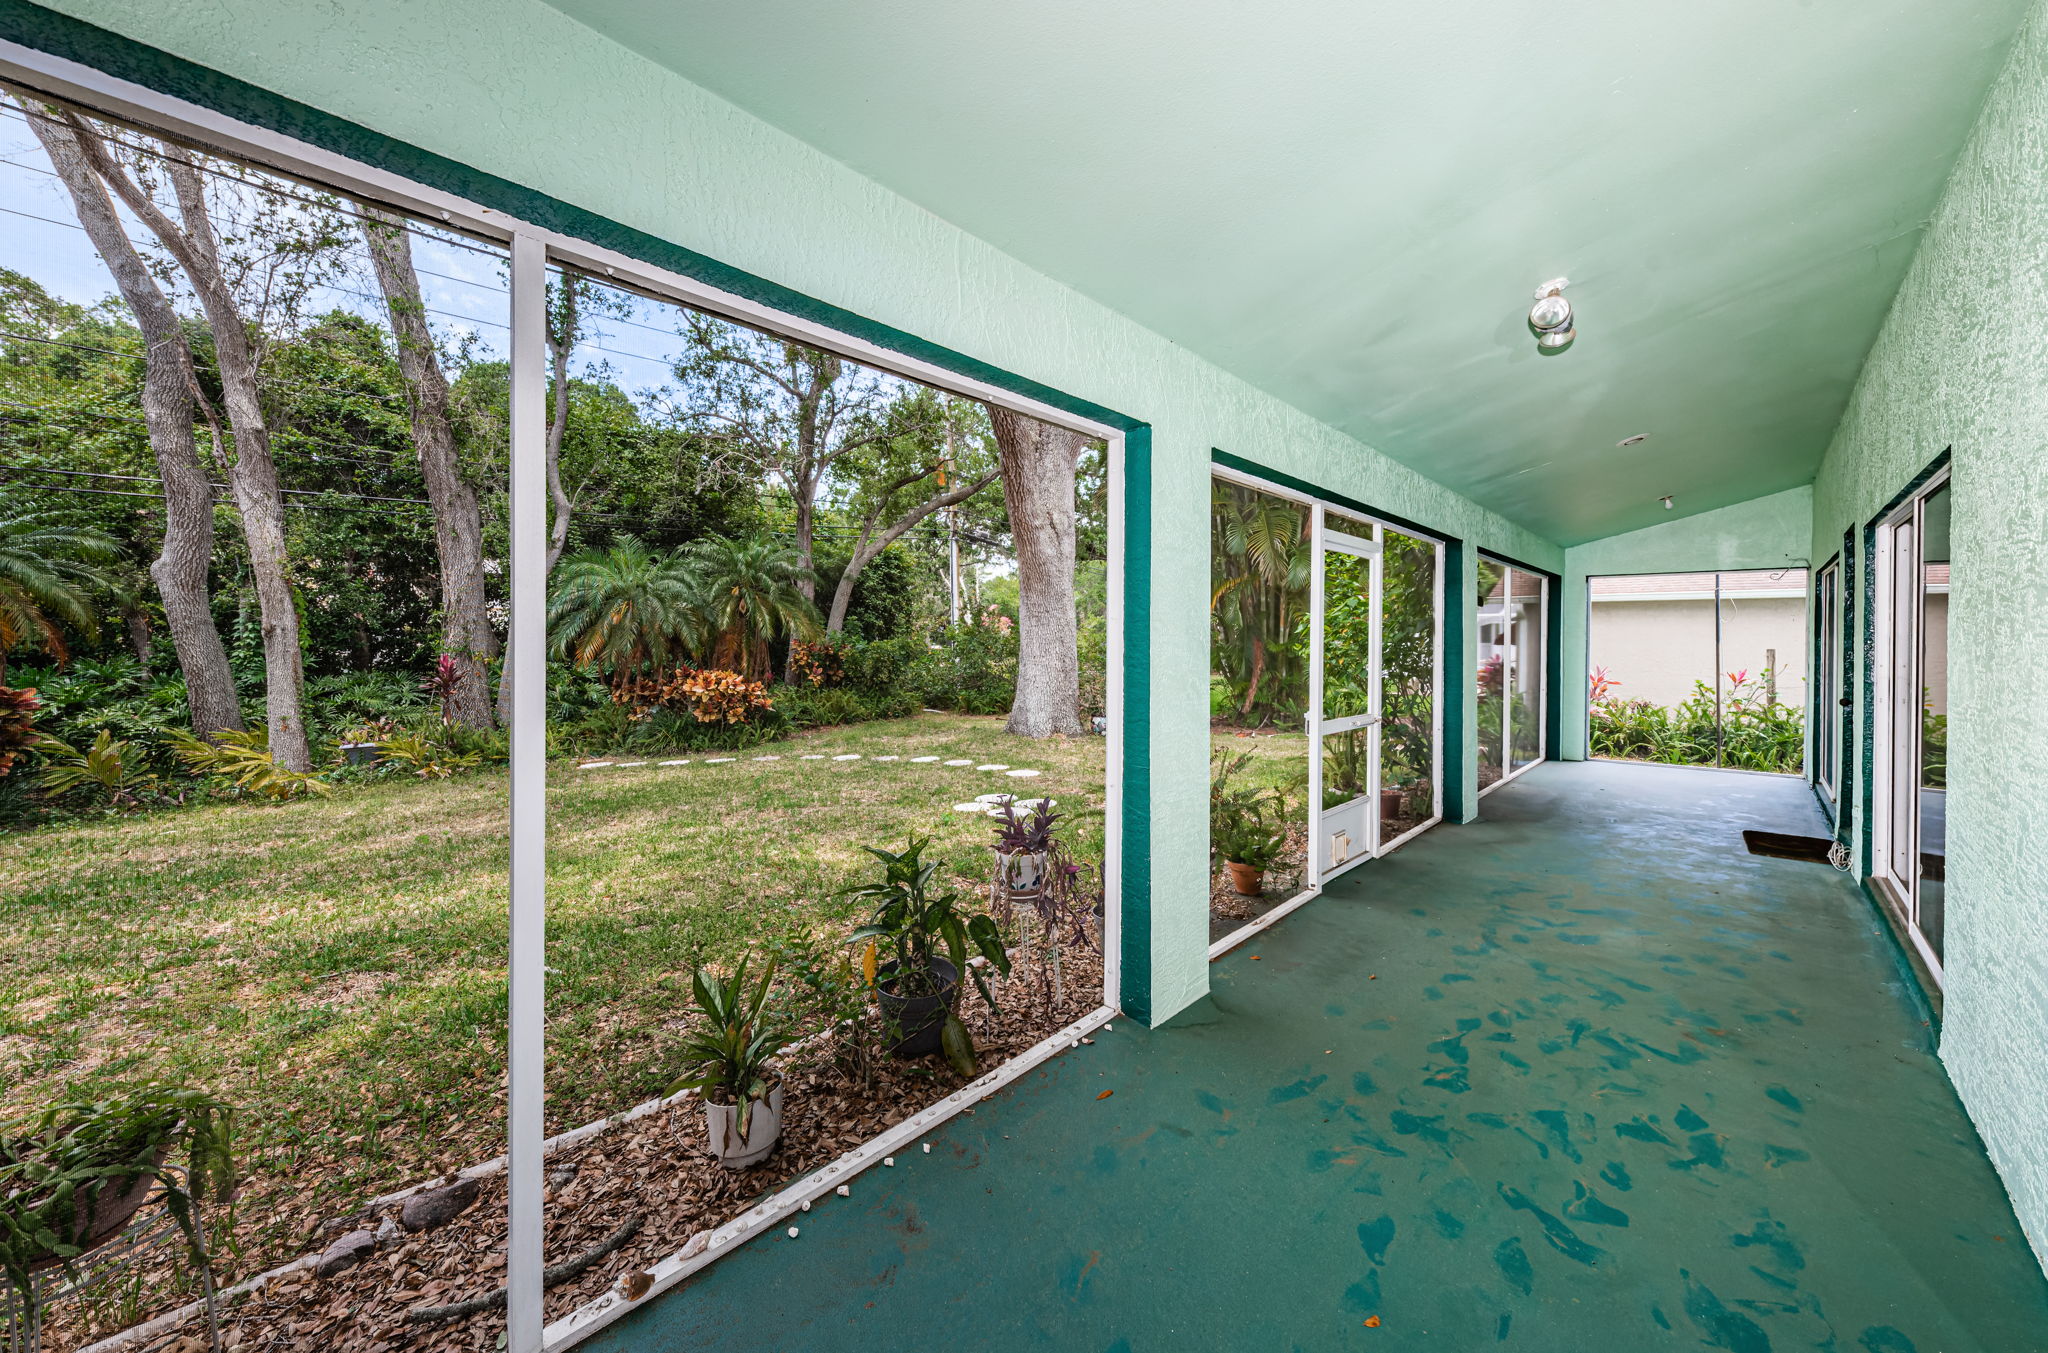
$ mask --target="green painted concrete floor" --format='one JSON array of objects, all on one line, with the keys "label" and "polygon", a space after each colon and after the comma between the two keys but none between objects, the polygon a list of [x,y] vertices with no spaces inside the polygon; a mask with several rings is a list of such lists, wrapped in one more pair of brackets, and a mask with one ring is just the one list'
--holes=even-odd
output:
[{"label": "green painted concrete floor", "polygon": [[1587,762],[1542,766],[1484,800],[1481,823],[1440,829],[1347,877],[1317,901],[1213,966],[1214,1002],[1163,1031],[1125,1022],[933,1135],[933,1154],[910,1153],[799,1219],[803,1234],[759,1240],[592,1341],[619,1350],[1061,1349],[1129,1353],[1198,1349],[1839,1350],[1843,1353],[2011,1353],[2048,1348],[2048,1285],[1948,1084],[1874,916],[1845,878],[1820,865],[1746,855],[1743,828],[1823,834],[1809,791],[1785,778]]}]

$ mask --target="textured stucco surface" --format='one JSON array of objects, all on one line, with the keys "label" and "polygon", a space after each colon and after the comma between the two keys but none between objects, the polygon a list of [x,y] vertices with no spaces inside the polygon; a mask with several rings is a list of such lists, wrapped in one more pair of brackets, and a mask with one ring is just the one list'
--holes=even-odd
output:
[{"label": "textured stucco surface", "polygon": [[1565,554],[1562,650],[1562,678],[1567,696],[1561,703],[1562,759],[1583,759],[1586,755],[1588,646],[1587,578],[1602,575],[1772,568],[1806,564],[1812,528],[1812,489],[1801,487],[1572,547]]},{"label": "textured stucco surface", "polygon": [[[2044,578],[2048,578],[2048,149],[2048,28],[2038,7],[1994,87],[1861,377],[1816,480],[1812,529],[1814,554],[1831,554],[1851,526],[1858,532],[1858,639],[1862,631],[1862,528],[1946,447],[1953,447],[1953,489],[1946,969],[1942,1056],[2003,1177],[2036,1252],[2048,1257],[2048,884],[2048,632],[2041,624]],[[1865,828],[1859,699],[1845,778],[1856,794],[1856,858]]]},{"label": "textured stucco surface", "polygon": [[1206,794],[1208,465],[1211,448],[1226,448],[1464,540],[1555,570],[1562,551],[1019,262],[816,150],[535,0],[300,0],[187,0],[174,6],[127,0],[55,0],[49,7],[555,197],[902,330],[1148,422],[1154,427],[1152,694],[1152,1019],[1161,1019],[1207,992]]}]

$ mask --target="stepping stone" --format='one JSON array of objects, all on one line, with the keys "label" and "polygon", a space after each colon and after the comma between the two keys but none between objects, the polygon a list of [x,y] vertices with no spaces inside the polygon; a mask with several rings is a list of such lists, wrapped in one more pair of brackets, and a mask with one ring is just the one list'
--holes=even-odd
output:
[{"label": "stepping stone", "polygon": [[988,803],[1005,803],[1014,801],[1015,795],[1005,792],[993,792],[976,796],[977,801]]},{"label": "stepping stone", "polygon": [[953,804],[953,810],[957,812],[981,814],[987,812],[987,805],[977,801]]},{"label": "stepping stone", "polygon": [[714,758],[707,758],[705,764],[717,764],[731,762],[737,759],[732,757],[716,757]]},{"label": "stepping stone", "polygon": [[975,764],[969,759],[952,759],[944,762],[944,764],[950,767],[960,767],[969,766]]},{"label": "stepping stone", "polygon": [[634,761],[632,762],[617,763],[617,768],[628,768],[641,767],[649,764],[645,761]]},{"label": "stepping stone", "polygon": [[940,760],[939,756],[928,755],[910,758],[911,763],[927,763],[936,762]]},{"label": "stepping stone", "polygon": [[658,764],[665,767],[685,766],[691,764],[689,760],[684,759],[680,760],[668,760],[662,761]]},{"label": "stepping stone", "polygon": [[759,762],[778,761],[782,758],[778,755],[765,755],[752,758],[752,760]]},{"label": "stepping stone", "polygon": [[1035,769],[1021,768],[1007,770],[1006,774],[1011,777],[1022,778],[1031,778],[1040,776],[1042,772]]},{"label": "stepping stone", "polygon": [[975,769],[983,771],[1003,771],[1008,769],[1007,763],[988,763],[979,765]]},{"label": "stepping stone", "polygon": [[892,755],[886,756],[877,756],[870,759],[879,762],[893,762],[900,759],[898,756]]},{"label": "stepping stone", "polygon": [[862,759],[860,754],[843,754],[832,757],[833,761],[850,761]]},{"label": "stepping stone", "polygon": [[800,759],[810,760],[823,759],[827,758],[822,754],[805,754]]},{"label": "stepping stone", "polygon": [[615,764],[610,761],[596,761],[598,762],[584,763],[578,766],[579,769],[593,769],[609,767]]}]

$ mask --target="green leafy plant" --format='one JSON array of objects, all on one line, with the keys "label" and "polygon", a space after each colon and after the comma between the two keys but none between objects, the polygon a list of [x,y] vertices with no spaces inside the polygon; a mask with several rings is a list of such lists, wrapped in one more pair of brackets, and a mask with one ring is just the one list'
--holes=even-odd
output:
[{"label": "green leafy plant", "polygon": [[60,798],[81,790],[90,790],[111,806],[132,807],[140,803],[142,795],[156,786],[158,777],[149,770],[142,754],[133,742],[113,739],[107,729],[101,729],[90,748],[84,751],[54,737],[44,736],[37,746],[50,759],[38,781],[49,798]]},{"label": "green leafy plant", "polygon": [[312,794],[329,795],[333,788],[313,773],[294,771],[278,764],[269,750],[267,727],[261,725],[246,731],[223,730],[211,743],[184,733],[171,732],[164,735],[173,753],[196,774],[230,780],[236,791],[280,801]]},{"label": "green leafy plant", "polygon": [[1288,812],[1285,797],[1280,791],[1243,783],[1241,778],[1252,754],[1217,751],[1211,758],[1210,834],[1212,851],[1216,858],[1265,871],[1285,853],[1286,836],[1283,823]]},{"label": "green leafy plant", "polygon": [[[970,975],[983,1000],[993,1010],[997,1004],[984,972],[968,963],[970,948],[1005,976],[1012,967],[995,920],[985,913],[965,913],[958,891],[935,891],[933,885],[939,866],[922,858],[929,839],[912,837],[901,854],[872,846],[863,848],[883,864],[882,879],[842,890],[841,895],[873,904],[870,920],[852,932],[847,943],[863,946],[863,971],[871,986],[878,982],[882,960],[892,963],[895,994],[912,998],[941,994],[943,984],[932,963],[942,950],[958,974]],[[956,1010],[962,985],[955,985],[941,1043],[948,1060],[964,1074],[971,1074],[974,1062],[971,1038]]]},{"label": "green leafy plant", "polygon": [[228,1202],[235,1188],[231,1108],[201,1091],[160,1085],[93,1102],[67,1101],[0,1124],[0,1267],[24,1305],[32,1310],[37,1296],[31,1270],[54,1260],[73,1273],[75,1260],[98,1240],[97,1225],[139,1186],[149,1188],[174,1217],[197,1264],[206,1262],[199,1206],[209,1201]]},{"label": "green leafy plant", "polygon": [[695,1089],[708,1103],[737,1106],[737,1135],[743,1142],[748,1134],[753,1102],[766,1096],[774,1083],[767,1063],[789,1043],[782,1019],[769,1011],[768,1004],[777,968],[772,959],[751,986],[748,977],[749,959],[742,959],[729,979],[701,969],[692,974],[692,991],[702,1023],[682,1045],[684,1071],[664,1092],[669,1096]]},{"label": "green leafy plant", "polygon": [[475,753],[458,752],[416,733],[398,732],[378,741],[378,751],[386,760],[409,768],[411,773],[422,779],[445,779],[475,768],[482,759]]}]

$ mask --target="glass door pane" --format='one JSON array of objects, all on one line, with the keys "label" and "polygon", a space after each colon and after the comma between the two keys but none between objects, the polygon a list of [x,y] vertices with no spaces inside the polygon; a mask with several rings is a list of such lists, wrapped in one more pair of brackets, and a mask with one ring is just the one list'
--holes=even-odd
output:
[{"label": "glass door pane", "polygon": [[1380,838],[1383,845],[1437,817],[1436,701],[1437,697],[1437,545],[1388,529],[1382,534],[1382,592],[1380,766]]},{"label": "glass door pane", "polygon": [[1821,572],[1816,590],[1816,697],[1812,736],[1815,753],[1815,778],[1829,799],[1835,798],[1836,762],[1839,732],[1839,670],[1836,657],[1839,643],[1839,621],[1838,568],[1831,564]]},{"label": "glass door pane", "polygon": [[1887,745],[1882,751],[1888,766],[1888,829],[1882,866],[1904,897],[1910,899],[1917,874],[1917,804],[1914,789],[1919,780],[1918,726],[1921,708],[1917,655],[1918,589],[1916,578],[1918,570],[1917,522],[1910,515],[1889,530],[1889,604],[1883,620],[1889,629],[1889,722]]},{"label": "glass door pane", "polygon": [[1479,558],[1476,573],[1478,685],[1476,723],[1479,787],[1483,789],[1499,780],[1504,772],[1506,741],[1506,698],[1509,639],[1508,568],[1494,560]]},{"label": "glass door pane", "polygon": [[1946,666],[1948,619],[1951,493],[1946,482],[1924,501],[1920,534],[1919,603],[1919,706],[1918,840],[1916,922],[1938,962],[1942,960],[1944,919],[1947,677]]},{"label": "glass door pane", "polygon": [[1375,632],[1378,617],[1374,597],[1378,571],[1375,558],[1363,551],[1374,547],[1355,533],[1375,528],[1330,514],[1326,516],[1322,565],[1321,829],[1322,865],[1326,876],[1374,854],[1376,817],[1366,810],[1376,779],[1378,689]]},{"label": "glass door pane", "polygon": [[1507,709],[1511,770],[1518,770],[1542,758],[1545,663],[1544,647],[1546,578],[1517,569],[1510,571],[1509,653],[1511,694]]}]

